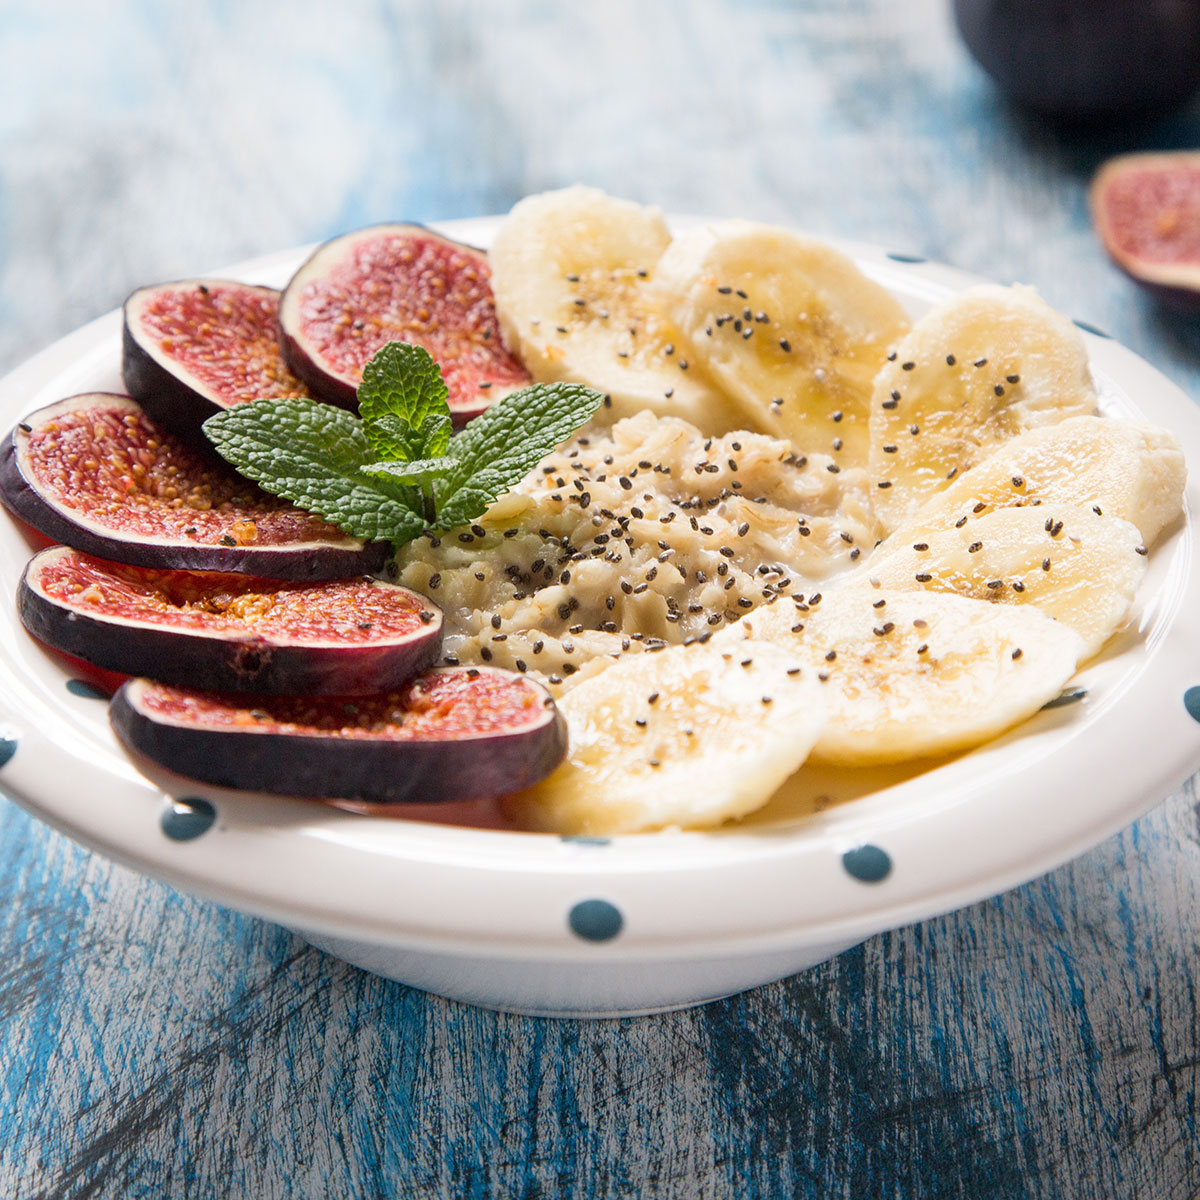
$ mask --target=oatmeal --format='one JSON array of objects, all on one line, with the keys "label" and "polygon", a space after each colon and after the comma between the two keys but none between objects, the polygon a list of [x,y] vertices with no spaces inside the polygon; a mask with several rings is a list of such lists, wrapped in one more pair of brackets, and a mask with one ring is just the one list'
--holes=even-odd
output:
[{"label": "oatmeal", "polygon": [[872,549],[876,538],[863,471],[839,470],[827,456],[798,455],[782,440],[749,432],[708,439],[683,420],[658,418],[647,412],[618,422],[608,431],[587,431],[555,452],[472,527],[409,543],[398,556],[399,580],[435,599],[446,613],[445,653],[451,662],[489,663],[535,674],[561,690],[599,670],[614,656],[704,639],[766,602],[808,594]]}]

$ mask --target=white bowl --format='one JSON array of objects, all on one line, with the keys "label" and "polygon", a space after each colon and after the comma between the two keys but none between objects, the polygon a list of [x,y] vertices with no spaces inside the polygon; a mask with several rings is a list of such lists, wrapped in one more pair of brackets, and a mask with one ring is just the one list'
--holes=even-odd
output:
[{"label": "white bowl", "polygon": [[[1126,632],[1079,675],[1084,700],[1042,713],[1009,735],[944,765],[857,777],[804,771],[764,812],[736,826],[706,833],[668,833],[607,839],[563,838],[446,822],[496,822],[489,805],[407,809],[403,819],[361,815],[313,802],[225,791],[162,774],[152,781],[136,770],[110,733],[105,704],[25,635],[10,604],[0,626],[0,785],[29,811],[99,852],[190,892],[281,923],[335,955],[382,975],[473,1004],[531,1013],[597,1016],[646,1012],[699,1003],[779,978],[825,959],[875,933],[952,909],[1021,883],[1067,860],[1136,819],[1200,765],[1200,580],[1195,569],[1197,484],[1188,484],[1186,516],[1152,549],[1147,579]],[[120,315],[112,312],[57,343],[0,382],[0,423],[78,391],[120,390]],[[1085,334],[1106,413],[1154,420],[1179,434],[1190,463],[1200,463],[1200,417],[1187,396],[1134,354],[1095,331]],[[914,312],[979,281],[961,272],[860,245],[841,245],[868,272]],[[12,597],[31,547],[14,522],[0,519],[0,590]],[[294,250],[222,273],[280,286],[304,255]],[[496,222],[484,219],[439,226],[449,236],[486,246]],[[865,792],[857,800],[812,811],[809,801],[818,792],[839,798]]]}]

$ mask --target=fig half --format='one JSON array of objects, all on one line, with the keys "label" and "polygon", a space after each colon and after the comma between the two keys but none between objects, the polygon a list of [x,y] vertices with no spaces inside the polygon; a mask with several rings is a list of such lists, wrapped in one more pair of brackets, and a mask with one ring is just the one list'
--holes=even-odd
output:
[{"label": "fig half", "polygon": [[307,388],[283,363],[278,320],[279,291],[225,280],[189,280],[146,287],[133,292],[124,305],[122,376],[128,392],[153,419],[177,436],[212,452],[200,427],[205,419],[231,406],[257,399],[309,394]]},{"label": "fig half", "polygon": [[244,572],[279,579],[318,580],[370,574],[380,569],[388,551],[385,543],[365,543],[255,486],[212,456],[202,455],[156,425],[129,396],[92,392],[60,401],[26,417],[0,446],[0,500],[15,515],[52,540],[112,561],[151,567]]},{"label": "fig half", "polygon": [[1165,303],[1182,309],[1200,309],[1200,152],[1132,154],[1114,159],[1102,166],[1091,187],[1093,222],[1111,258],[1123,271]]},{"label": "fig half", "polygon": [[18,592],[18,611],[27,630],[46,645],[99,667],[127,675],[145,675],[167,683],[210,690],[351,695],[375,693],[396,687],[437,660],[441,645],[442,613],[422,595],[400,586],[366,578],[338,582],[296,583],[236,574],[153,569],[106,562],[64,547],[54,547],[35,555],[23,575]]},{"label": "fig half", "polygon": [[424,672],[396,691],[369,697],[240,696],[184,690],[138,678],[125,683],[110,703],[110,717],[115,732],[126,748],[176,773],[218,786],[279,794],[380,803],[443,802],[502,795],[525,787],[549,774],[566,753],[566,726],[547,690],[527,677],[493,668],[439,668]]},{"label": "fig half", "polygon": [[364,365],[390,340],[422,345],[439,364],[448,389],[448,402],[454,422],[461,425],[501,397],[530,383],[529,374],[503,344],[496,315],[487,256],[480,250],[449,240],[415,225],[379,225],[339,237],[321,246],[297,271],[280,298],[279,316],[286,364],[321,398],[353,409]]}]

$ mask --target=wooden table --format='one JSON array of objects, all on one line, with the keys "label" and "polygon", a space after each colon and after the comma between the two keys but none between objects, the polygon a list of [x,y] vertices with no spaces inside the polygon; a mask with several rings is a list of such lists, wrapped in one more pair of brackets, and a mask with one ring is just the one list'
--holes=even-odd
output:
[{"label": "wooden table", "polygon": [[[1197,1137],[1200,829],[1194,781],[1137,825],[1049,876],[971,909],[880,937],[806,974],[706,1008],[648,1019],[588,1024],[502,1016],[443,1001],[351,969],[265,922],[195,901],[87,853],[0,801],[0,1195],[7,1197],[601,1197],[1194,1197],[1200,1189]],[[1089,230],[1084,189],[1098,161],[1122,149],[1200,144],[1200,108],[1138,131],[1071,138],[1007,111],[957,43],[939,0],[609,2],[590,5],[342,2],[144,5],[69,0],[40,8],[0,5],[0,366],[6,367],[120,300],[131,288],[388,218],[430,219],[505,210],[521,194],[580,179],[672,210],[755,216],[875,241],[1039,288],[1056,307],[1114,333],[1186,387],[1200,387],[1197,327],[1159,314],[1107,262]]]}]

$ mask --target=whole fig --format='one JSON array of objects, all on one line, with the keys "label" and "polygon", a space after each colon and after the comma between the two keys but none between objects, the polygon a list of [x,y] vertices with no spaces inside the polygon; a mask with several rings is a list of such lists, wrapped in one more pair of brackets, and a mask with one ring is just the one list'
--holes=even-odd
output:
[{"label": "whole fig", "polygon": [[974,57],[1014,102],[1054,118],[1089,123],[1147,114],[1181,104],[1200,88],[1200,0],[954,0],[954,11],[960,33]]}]

